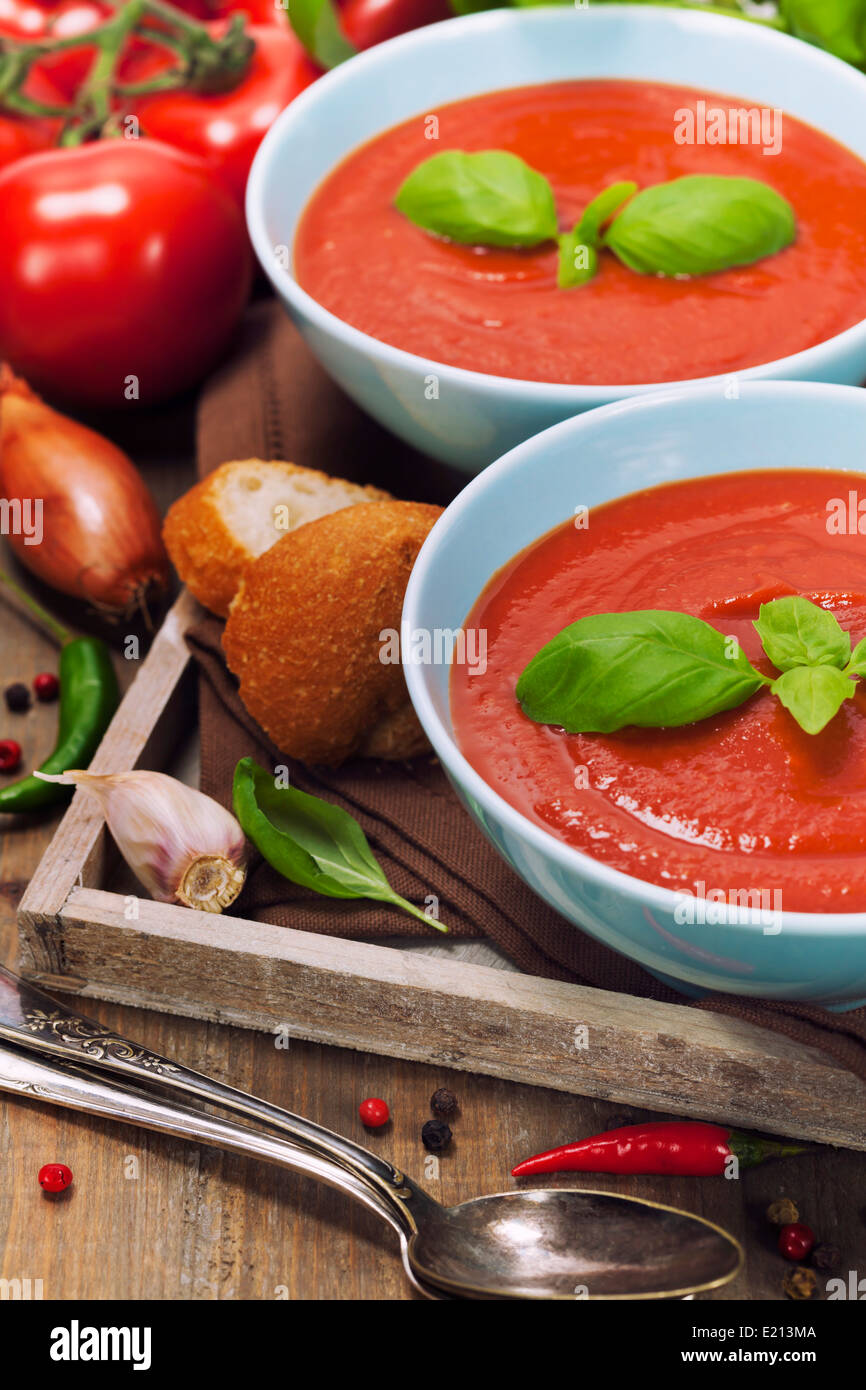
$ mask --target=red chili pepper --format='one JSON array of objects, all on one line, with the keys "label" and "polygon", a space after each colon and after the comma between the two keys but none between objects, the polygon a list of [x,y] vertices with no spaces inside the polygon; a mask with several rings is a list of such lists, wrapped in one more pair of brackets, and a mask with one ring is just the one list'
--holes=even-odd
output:
[{"label": "red chili pepper", "polygon": [[704,1176],[723,1175],[728,1161],[735,1156],[742,1167],[754,1166],[770,1157],[779,1157],[804,1152],[802,1147],[767,1140],[722,1126],[701,1122],[671,1121],[626,1126],[562,1146],[527,1159],[512,1170],[512,1175],[518,1177],[562,1171],[574,1171],[619,1174],[664,1174],[686,1176]]}]

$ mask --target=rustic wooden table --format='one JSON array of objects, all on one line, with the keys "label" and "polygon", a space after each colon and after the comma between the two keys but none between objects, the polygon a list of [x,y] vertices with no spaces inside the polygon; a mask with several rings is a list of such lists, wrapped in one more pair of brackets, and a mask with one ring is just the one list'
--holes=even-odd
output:
[{"label": "rustic wooden table", "polygon": [[[0,1279],[40,1279],[45,1299],[410,1299],[392,1232],[369,1213],[330,1190],[269,1166],[16,1098],[0,1104]],[[365,1096],[384,1096],[392,1107],[392,1123],[366,1140],[425,1183],[446,1204],[510,1186],[509,1169],[518,1158],[561,1141],[642,1118],[644,1112],[502,1081],[295,1041],[284,1050],[272,1036],[87,1001],[86,1011],[134,1039],[364,1141],[356,1107]],[[735,1233],[747,1252],[745,1273],[711,1298],[779,1300],[787,1266],[777,1252],[763,1211],[775,1197],[792,1196],[821,1239],[841,1247],[842,1269],[866,1278],[866,1155],[825,1148],[744,1173],[739,1181],[652,1178],[596,1179],[575,1183],[656,1199],[708,1217]],[[136,422],[134,439],[121,440],[135,453],[163,506],[192,481],[190,418],[182,411]],[[16,964],[16,906],[56,825],[57,817],[5,828],[0,841],[0,961]],[[3,685],[54,665],[54,650],[32,627],[4,608],[0,612],[0,671]],[[461,1100],[453,1144],[434,1173],[419,1138],[434,1088],[450,1086]],[[27,758],[50,747],[55,710],[42,706],[16,728]],[[35,1181],[39,1167],[47,1161],[64,1161],[75,1172],[75,1185],[58,1199],[46,1198]],[[166,460],[162,440],[174,438],[176,457]]]}]

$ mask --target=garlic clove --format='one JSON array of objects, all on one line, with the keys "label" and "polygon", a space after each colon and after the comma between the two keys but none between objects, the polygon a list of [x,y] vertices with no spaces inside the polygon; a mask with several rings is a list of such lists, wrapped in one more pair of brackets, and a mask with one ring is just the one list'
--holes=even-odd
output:
[{"label": "garlic clove", "polygon": [[80,786],[99,800],[106,823],[125,861],[154,899],[218,913],[234,901],[245,882],[245,836],[235,817],[210,797],[162,773],[139,771],[103,775],[70,769],[59,775],[35,774],[46,780]]}]

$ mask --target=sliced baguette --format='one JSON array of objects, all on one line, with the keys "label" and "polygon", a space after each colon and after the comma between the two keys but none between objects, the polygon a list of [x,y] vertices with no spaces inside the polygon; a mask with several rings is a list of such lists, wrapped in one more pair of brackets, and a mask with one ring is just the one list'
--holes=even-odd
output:
[{"label": "sliced baguette", "polygon": [[336,766],[355,755],[400,760],[427,750],[428,743],[411,705],[401,664],[383,659],[383,642],[389,632],[399,633],[405,590],[415,558],[441,509],[431,505],[390,500],[341,510],[297,529],[248,566],[221,639],[229,668],[239,678],[241,702],[282,753],[310,765]]},{"label": "sliced baguette", "polygon": [[205,607],[226,618],[247,566],[287,533],[308,522],[359,503],[390,500],[389,494],[373,487],[362,486],[287,462],[252,459],[224,463],[171,506],[163,527],[164,542],[181,579]]}]

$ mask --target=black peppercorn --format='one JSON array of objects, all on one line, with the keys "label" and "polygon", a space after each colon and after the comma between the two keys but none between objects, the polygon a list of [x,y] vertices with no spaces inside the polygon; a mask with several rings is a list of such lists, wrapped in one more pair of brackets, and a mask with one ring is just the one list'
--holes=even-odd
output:
[{"label": "black peppercorn", "polygon": [[452,1132],[448,1124],[440,1120],[430,1120],[423,1125],[421,1133],[422,1142],[427,1150],[431,1152],[439,1152],[447,1148],[451,1141]]},{"label": "black peppercorn", "polygon": [[840,1251],[836,1247],[829,1244],[820,1244],[815,1246],[811,1253],[811,1262],[816,1268],[826,1271],[831,1271],[837,1269],[841,1262]]},{"label": "black peppercorn", "polygon": [[439,1116],[447,1118],[455,1115],[458,1109],[458,1101],[454,1093],[444,1087],[438,1089],[433,1093],[430,1103],[432,1112]]},{"label": "black peppercorn", "polygon": [[29,689],[23,683],[17,682],[8,686],[4,692],[4,696],[8,709],[13,712],[23,712],[29,708],[31,702]]}]

